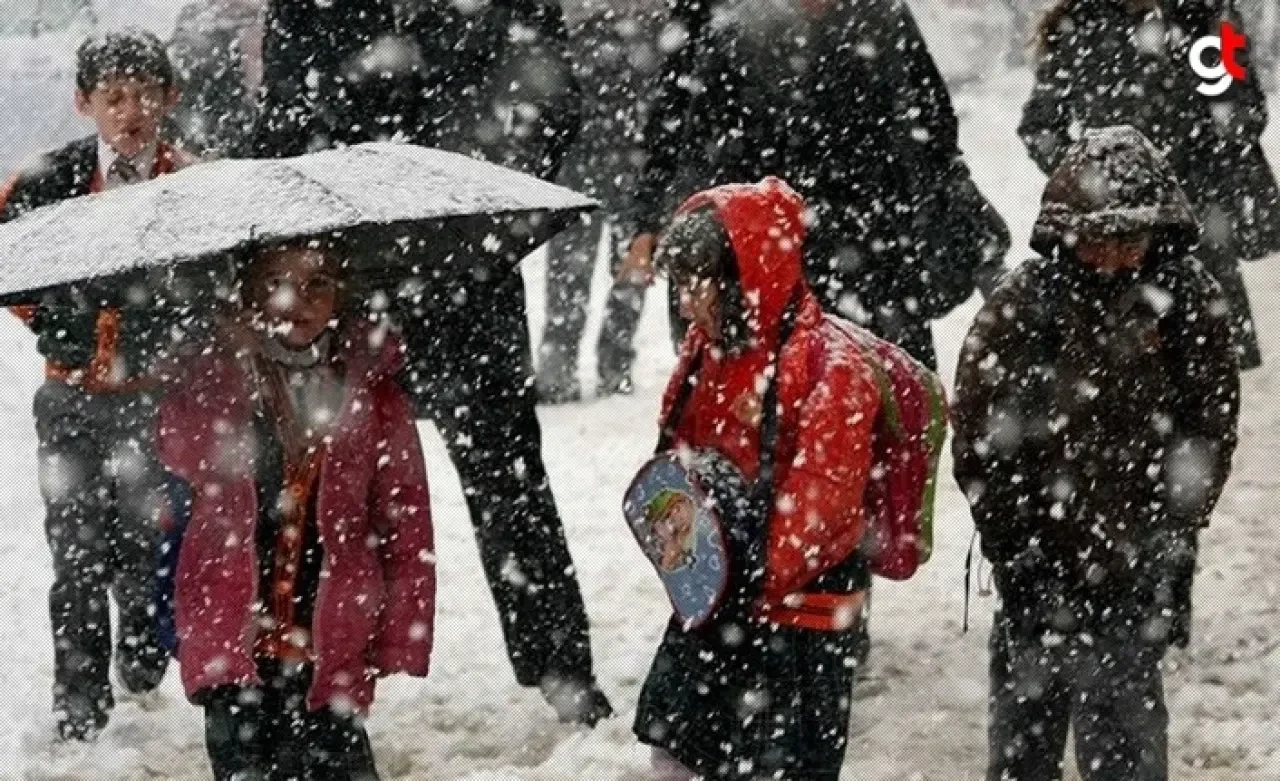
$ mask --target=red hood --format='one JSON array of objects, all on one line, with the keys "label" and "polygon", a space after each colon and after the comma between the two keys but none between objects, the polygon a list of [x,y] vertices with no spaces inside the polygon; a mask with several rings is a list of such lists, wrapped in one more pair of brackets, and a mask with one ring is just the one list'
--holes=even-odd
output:
[{"label": "red hood", "polygon": [[696,194],[683,203],[677,213],[682,214],[711,205],[729,238],[737,262],[744,307],[753,336],[765,343],[772,343],[780,328],[782,315],[793,291],[799,284],[808,293],[803,271],[803,248],[806,235],[804,220],[805,205],[803,199],[783,181],[775,177],[768,177],[757,184],[736,184],[719,186]]}]

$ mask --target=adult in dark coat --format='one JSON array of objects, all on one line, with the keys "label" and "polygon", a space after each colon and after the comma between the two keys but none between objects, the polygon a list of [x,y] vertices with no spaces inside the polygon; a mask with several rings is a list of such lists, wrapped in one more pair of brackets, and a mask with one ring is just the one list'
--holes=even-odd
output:
[{"label": "adult in dark coat", "polygon": [[1136,126],[1165,154],[1205,227],[1197,255],[1225,290],[1234,313],[1242,369],[1259,367],[1261,355],[1238,259],[1255,259],[1280,250],[1280,191],[1258,143],[1267,120],[1264,96],[1254,77],[1234,84],[1221,98],[1208,98],[1195,90],[1201,83],[1188,63],[1190,45],[1198,38],[1217,33],[1221,17],[1210,0],[1062,0],[1043,20],[1036,83],[1027,102],[1018,131],[1035,163],[1047,173],[1052,171],[1081,129],[1127,123]]},{"label": "adult in dark coat", "polygon": [[[578,97],[566,52],[566,32],[559,6],[537,0],[504,0],[479,6],[468,16],[460,4],[428,2],[273,0],[269,9],[265,49],[266,107],[258,136],[262,153],[284,155],[334,143],[350,143],[399,134],[414,142],[477,156],[545,178],[553,178],[579,124]],[[540,688],[564,718],[592,724],[612,711],[594,680],[585,608],[541,453],[541,431],[536,415],[524,285],[515,264],[481,266],[462,257],[452,268],[432,270],[419,291],[405,290],[391,304],[409,351],[405,382],[422,415],[437,423],[460,476],[518,683]]]},{"label": "adult in dark coat", "polygon": [[[615,270],[632,230],[624,222],[631,210],[644,159],[641,134],[661,60],[659,37],[665,16],[659,2],[619,3],[584,0],[569,21],[575,72],[583,91],[583,126],[560,172],[560,183],[601,200],[602,210],[583,216],[579,224],[555,237],[549,244],[546,291],[547,315],[539,351],[537,383],[540,401],[553,403],[575,401],[582,395],[577,376],[581,343],[586,327],[592,280],[602,238],[608,243],[608,255]],[[610,288],[597,347],[598,395],[631,391],[631,367],[635,354],[633,342],[644,302],[646,288],[619,278]]]},{"label": "adult in dark coat", "polygon": [[680,197],[715,182],[754,181],[768,174],[780,175],[803,193],[813,212],[812,242],[806,253],[807,275],[825,306],[902,345],[926,363],[935,362],[930,323],[970,295],[978,265],[998,266],[1008,245],[1007,229],[974,187],[958,147],[957,120],[943,80],[906,5],[900,0],[833,0],[819,3],[734,0],[712,3],[678,0],[673,12],[688,38],[668,59],[660,93],[646,133],[648,160],[635,220],[639,230],[625,272],[645,275],[657,225]]},{"label": "adult in dark coat", "polygon": [[[1033,230],[1032,247],[1042,255],[1020,266],[987,301],[968,336],[958,370],[953,410],[955,475],[970,500],[984,555],[992,562],[1002,605],[992,631],[990,781],[1028,781],[1059,778],[1069,724],[1074,726],[1078,768],[1086,781],[1162,781],[1167,778],[1167,725],[1159,663],[1171,643],[1187,643],[1198,531],[1207,523],[1230,471],[1239,409],[1239,372],[1224,292],[1190,254],[1199,229],[1189,203],[1157,149],[1131,126],[1091,132],[1065,152],[1045,191],[1043,208]],[[1114,257],[1128,253],[1126,264],[1100,271],[1099,247]]]}]

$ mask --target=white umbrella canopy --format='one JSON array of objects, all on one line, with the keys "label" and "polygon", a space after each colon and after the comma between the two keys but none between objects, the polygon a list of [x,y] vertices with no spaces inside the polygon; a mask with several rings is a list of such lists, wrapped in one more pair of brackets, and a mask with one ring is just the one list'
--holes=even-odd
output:
[{"label": "white umbrella canopy", "polygon": [[198,165],[148,182],[66,201],[31,212],[0,227],[0,303],[34,302],[48,288],[142,270],[227,257],[229,253],[263,244],[340,233],[354,249],[353,270],[377,275],[422,273],[428,265],[450,262],[516,261],[560,231],[576,213],[596,207],[596,203],[583,195],[512,170],[448,152],[409,145],[374,143],[283,159],[227,160]]}]

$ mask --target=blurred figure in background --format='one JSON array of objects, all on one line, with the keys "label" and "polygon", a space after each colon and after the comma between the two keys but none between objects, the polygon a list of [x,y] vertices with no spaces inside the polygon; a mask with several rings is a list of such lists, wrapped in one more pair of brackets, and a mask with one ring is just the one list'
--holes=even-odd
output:
[{"label": "blurred figure in background", "polygon": [[264,0],[200,0],[184,7],[179,14],[169,47],[182,91],[182,98],[170,121],[187,150],[204,156],[242,156],[248,153],[256,114],[258,91],[262,81],[262,49]]},{"label": "blurred figure in background", "polygon": [[[587,322],[592,280],[603,239],[613,271],[621,260],[632,229],[621,222],[631,211],[644,160],[641,132],[647,116],[651,91],[662,57],[657,43],[665,14],[658,0],[582,0],[571,5],[573,14],[568,18],[575,72],[583,93],[583,124],[578,139],[568,153],[559,179],[560,183],[601,200],[602,210],[582,216],[580,224],[555,237],[548,246],[547,315],[538,355],[537,392],[542,403],[576,402],[582,395],[578,374],[580,349]],[[610,288],[597,347],[597,396],[631,392],[632,386],[633,342],[647,288],[620,278]]]},{"label": "blurred figure in background", "polygon": [[1258,141],[1267,123],[1265,98],[1254,76],[1235,82],[1221,97],[1211,98],[1196,92],[1201,82],[1188,63],[1190,45],[1201,36],[1216,35],[1227,8],[1216,0],[1060,0],[1042,20],[1036,82],[1024,108],[1018,131],[1033,161],[1048,174],[1083,129],[1131,123],[1165,155],[1204,226],[1197,257],[1224,288],[1233,313],[1241,368],[1258,368],[1262,360],[1248,296],[1238,261],[1259,259],[1280,249],[1280,189]]},{"label": "blurred figure in background", "polygon": [[713,3],[677,0],[671,28],[664,36],[665,60],[659,94],[644,136],[648,157],[635,212],[636,235],[621,274],[640,280],[652,280],[652,253],[657,227],[683,196],[715,183],[753,181],[775,174],[797,187],[809,205],[811,243],[806,249],[806,273],[825,309],[846,317],[902,347],[928,366],[936,363],[930,323],[970,297],[983,270],[996,277],[1010,240],[1003,222],[975,187],[958,145],[958,123],[945,83],[908,8],[903,1],[725,0]]}]

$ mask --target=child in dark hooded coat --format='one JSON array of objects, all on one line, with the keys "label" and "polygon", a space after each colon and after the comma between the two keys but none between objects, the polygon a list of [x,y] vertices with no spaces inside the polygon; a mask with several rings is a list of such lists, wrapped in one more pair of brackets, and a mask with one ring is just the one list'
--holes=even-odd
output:
[{"label": "child in dark hooded coat", "polygon": [[1230,471],[1239,407],[1239,377],[1230,306],[1219,286],[1191,254],[1200,228],[1172,170],[1155,147],[1133,127],[1122,126],[1087,132],[1064,155],[1047,186],[1031,244],[1042,256],[1023,263],[985,303],[964,345],[956,380],[954,457],[956,479],[967,495],[1002,600],[992,635],[989,781],[1061,780],[1068,727],[1074,729],[1077,764],[1085,781],[1162,781],[1167,778],[1167,717],[1159,664],[1170,644],[1187,644],[1198,529],[1206,525]]}]

